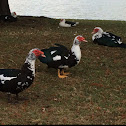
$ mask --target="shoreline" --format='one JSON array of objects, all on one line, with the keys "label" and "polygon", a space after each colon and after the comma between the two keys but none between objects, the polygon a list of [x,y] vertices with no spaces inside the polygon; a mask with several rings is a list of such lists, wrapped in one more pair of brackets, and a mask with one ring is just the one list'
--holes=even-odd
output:
[{"label": "shoreline", "polygon": [[[83,19],[79,18],[81,19],[69,18],[65,18],[63,19],[74,20],[89,20],[93,21],[91,20],[98,21],[96,20],[103,21],[126,21],[126,20],[113,20],[105,19],[107,20],[103,19],[104,20],[100,19]],[[30,16],[26,15],[16,15],[19,17],[27,17],[40,18],[46,18],[53,19],[57,19],[58,20],[63,18],[56,18],[43,16],[32,16],[28,15]]]}]

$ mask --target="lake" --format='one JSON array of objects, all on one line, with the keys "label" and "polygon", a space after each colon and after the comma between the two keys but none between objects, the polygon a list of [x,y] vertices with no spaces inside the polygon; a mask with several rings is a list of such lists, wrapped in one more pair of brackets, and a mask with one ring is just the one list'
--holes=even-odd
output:
[{"label": "lake", "polygon": [[58,19],[62,18],[69,19],[89,19],[112,20],[122,20],[126,21],[126,0],[9,0],[9,2],[10,8],[12,13],[14,11],[18,14],[16,15],[27,16],[43,16]]}]

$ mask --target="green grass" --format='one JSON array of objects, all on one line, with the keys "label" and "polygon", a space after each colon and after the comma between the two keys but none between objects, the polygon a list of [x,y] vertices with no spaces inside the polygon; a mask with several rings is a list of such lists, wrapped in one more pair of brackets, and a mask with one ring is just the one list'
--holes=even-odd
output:
[{"label": "green grass", "polygon": [[[126,22],[124,21],[84,20],[75,20],[80,22],[77,27],[67,28],[63,28],[58,25],[60,19],[52,19],[41,17],[19,17],[17,22],[8,23],[0,22],[0,68],[21,68],[29,51],[33,48],[47,48],[51,46],[55,43],[59,43],[64,45],[70,49],[72,45],[74,37],[78,35],[84,36],[89,43],[81,43],[82,59],[78,65],[68,70],[71,73],[68,78],[64,79],[59,79],[57,75],[57,70],[53,69],[47,69],[46,65],[41,63],[36,59],[36,76],[33,85],[26,90],[20,93],[19,96],[22,98],[27,98],[27,100],[19,101],[19,104],[11,104],[7,103],[7,97],[6,93],[0,92],[0,124],[14,124],[33,125],[37,124],[41,125],[68,124],[78,124],[89,125],[93,124],[110,125],[108,124],[118,125],[116,124],[122,125],[126,124],[126,50],[121,48],[116,48],[101,46],[92,43],[91,34],[92,31],[95,26],[100,26],[103,30],[111,32],[117,35],[122,37],[122,41],[126,44]],[[12,99],[16,96],[12,95]]]}]

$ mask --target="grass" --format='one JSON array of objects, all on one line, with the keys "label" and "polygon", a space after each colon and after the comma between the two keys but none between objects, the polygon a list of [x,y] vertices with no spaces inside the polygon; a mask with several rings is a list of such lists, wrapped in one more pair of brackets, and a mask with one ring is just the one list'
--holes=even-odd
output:
[{"label": "grass", "polygon": [[[75,20],[80,22],[77,27],[67,28],[58,27],[59,19],[51,19],[43,17],[18,17],[18,21],[10,23],[0,22],[0,68],[21,68],[29,51],[33,48],[47,48],[51,46],[55,43],[59,43],[64,45],[70,49],[72,45],[74,37],[77,35],[81,35],[85,37],[88,43],[81,43],[82,57],[80,63],[76,66],[67,70],[71,73],[68,78],[64,79],[59,79],[57,75],[57,70],[53,69],[47,69],[46,65],[41,63],[36,59],[36,76],[33,84],[26,90],[20,93],[19,96],[22,98],[27,98],[27,100],[19,101],[19,104],[11,104],[7,103],[7,96],[4,92],[0,92],[0,124],[5,125],[14,125],[18,124],[27,125],[44,125],[75,124],[90,125],[94,124],[107,125],[122,125],[126,124],[126,56],[126,50],[121,48],[116,48],[101,46],[92,43],[91,34],[92,31],[95,26],[99,26],[103,28],[103,30],[111,32],[117,35],[122,37],[122,41],[126,44],[126,22],[124,21],[84,20]],[[16,96],[12,95],[12,99]]]}]

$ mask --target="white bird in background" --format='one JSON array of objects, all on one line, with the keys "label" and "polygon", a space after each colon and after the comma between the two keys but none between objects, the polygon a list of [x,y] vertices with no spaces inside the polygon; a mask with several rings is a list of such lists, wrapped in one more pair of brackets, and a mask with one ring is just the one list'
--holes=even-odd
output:
[{"label": "white bird in background", "polygon": [[64,27],[72,27],[77,25],[78,24],[80,23],[78,22],[73,22],[64,20],[66,19],[61,19],[59,25],[59,26]]},{"label": "white bird in background", "polygon": [[16,12],[12,12],[11,15],[12,17],[17,18],[17,16]]}]

